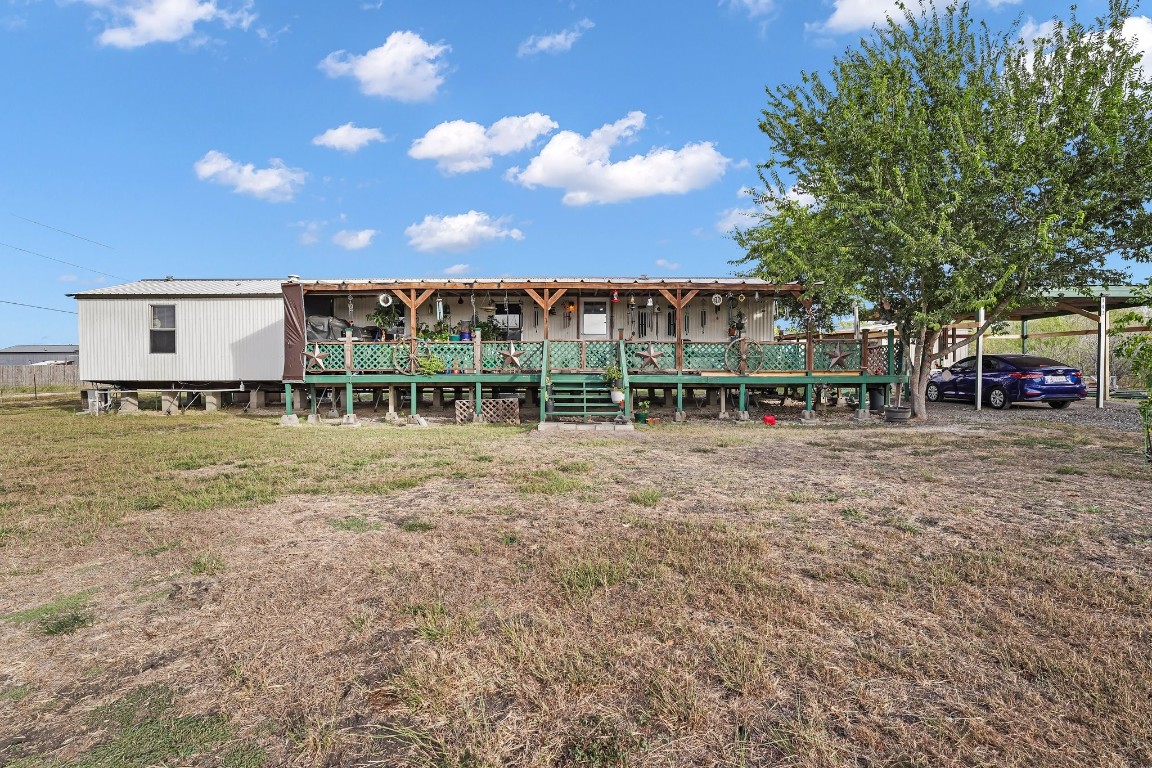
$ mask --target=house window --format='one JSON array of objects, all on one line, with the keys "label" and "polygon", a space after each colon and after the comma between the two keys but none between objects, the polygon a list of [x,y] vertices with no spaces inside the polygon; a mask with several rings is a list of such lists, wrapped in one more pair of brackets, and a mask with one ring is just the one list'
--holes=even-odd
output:
[{"label": "house window", "polygon": [[582,308],[582,337],[587,338],[608,338],[608,325],[607,302],[601,301],[584,301]]},{"label": "house window", "polygon": [[176,352],[176,322],[174,305],[151,305],[150,346],[150,352],[169,354]]}]

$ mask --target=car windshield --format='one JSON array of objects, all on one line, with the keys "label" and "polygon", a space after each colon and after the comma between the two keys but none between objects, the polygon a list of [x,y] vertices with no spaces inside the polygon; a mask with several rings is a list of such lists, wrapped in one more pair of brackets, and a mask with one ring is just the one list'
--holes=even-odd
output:
[{"label": "car windshield", "polygon": [[1066,365],[1050,358],[1035,356],[1015,356],[1010,358],[1006,358],[1007,362],[1019,369],[1035,368],[1056,366],[1061,367],[1067,367]]}]

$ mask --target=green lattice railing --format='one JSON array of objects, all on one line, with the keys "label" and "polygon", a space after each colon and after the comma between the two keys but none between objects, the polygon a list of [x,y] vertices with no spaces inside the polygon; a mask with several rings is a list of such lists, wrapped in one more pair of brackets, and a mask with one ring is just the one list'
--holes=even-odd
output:
[{"label": "green lattice railing", "polygon": [[[585,340],[584,341],[549,341],[549,369],[553,371],[574,370],[601,370],[616,363],[620,348],[624,349],[625,369],[634,372],[676,370],[676,344],[672,342],[628,342]],[[369,372],[410,372],[411,339],[392,342],[308,342],[305,347],[306,372],[345,371],[345,349],[351,348],[351,370]],[[748,340],[744,362],[746,372],[777,372],[806,370],[804,341],[758,342]],[[505,355],[510,349],[509,342],[484,342],[480,344],[481,360],[480,372],[542,371],[544,367],[544,341],[513,342],[520,366],[510,365]],[[724,342],[683,342],[683,369],[689,371],[737,371],[740,367],[739,348]],[[860,341],[842,340],[813,342],[812,366],[815,371],[859,371],[862,367]],[[471,342],[431,342],[419,340],[416,354],[441,360],[447,370],[473,371],[475,367],[475,345]],[[872,373],[882,375],[887,372],[887,348],[883,344],[869,347],[863,366]],[[656,364],[643,367],[651,350]]]},{"label": "green lattice railing", "polygon": [[445,370],[453,370],[470,369],[474,366],[473,351],[473,346],[471,342],[432,342],[420,341],[417,345],[417,355],[440,360],[444,365]]},{"label": "green lattice railing", "polygon": [[550,341],[549,346],[550,367],[555,370],[599,370],[617,363],[617,342],[609,341]]},{"label": "green lattice railing", "polygon": [[762,354],[758,371],[790,371],[805,370],[805,348],[803,342],[767,342],[761,344]]},{"label": "green lattice railing", "polygon": [[[650,343],[628,342],[625,346],[625,353],[627,360],[627,368],[631,371],[651,371],[676,370],[676,345],[672,342],[654,342]],[[647,363],[651,356],[653,363]]]},{"label": "green lattice railing", "polygon": [[698,370],[703,371],[724,370],[724,356],[726,344],[718,342],[685,342],[683,349],[683,364],[685,370]]},{"label": "green lattice railing", "polygon": [[403,357],[398,357],[398,345],[394,343],[353,343],[352,348],[352,361],[353,369],[365,371],[394,371],[397,361],[407,361],[407,346],[403,344]]},{"label": "green lattice railing", "polygon": [[482,342],[481,347],[481,366],[483,372],[507,372],[515,369],[505,357],[505,353],[509,353],[513,347],[518,354],[519,369],[526,371],[538,371],[542,368],[543,352],[543,342],[512,342],[510,347],[510,342]]},{"label": "green lattice railing", "polygon": [[813,342],[813,370],[825,371],[844,370],[859,370],[861,366],[861,343],[857,341],[837,341],[833,342]]}]

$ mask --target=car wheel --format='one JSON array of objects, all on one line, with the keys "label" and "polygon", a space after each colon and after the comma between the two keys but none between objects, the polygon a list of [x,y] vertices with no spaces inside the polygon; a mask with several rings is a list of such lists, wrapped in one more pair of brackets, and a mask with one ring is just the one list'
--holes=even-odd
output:
[{"label": "car wheel", "polygon": [[930,382],[926,388],[925,395],[928,402],[939,402],[942,398],[941,390],[938,384],[934,382]]},{"label": "car wheel", "polygon": [[1008,408],[1011,403],[1005,389],[999,386],[994,386],[988,392],[987,397],[989,406],[994,409],[1001,410]]},{"label": "car wheel", "polygon": [[1053,401],[1048,403],[1049,406],[1054,409],[1064,409],[1068,407],[1071,403],[1071,401]]}]

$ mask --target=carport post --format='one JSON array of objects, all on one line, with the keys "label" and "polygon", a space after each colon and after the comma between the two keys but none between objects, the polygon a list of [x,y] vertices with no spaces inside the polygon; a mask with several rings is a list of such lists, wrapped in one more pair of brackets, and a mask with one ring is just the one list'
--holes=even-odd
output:
[{"label": "carport post", "polygon": [[1020,350],[1021,354],[1027,354],[1028,350],[1027,337],[1027,319],[1021,319],[1020,324],[1020,341],[1021,339]]},{"label": "carport post", "polygon": [[[983,359],[984,337],[981,333],[976,340],[976,361],[975,384],[975,407],[977,411],[982,410],[983,384],[982,378],[983,374]],[[983,306],[976,311],[976,322],[978,333],[985,320],[985,312]]]},{"label": "carport post", "polygon": [[1099,301],[1098,332],[1097,386],[1096,407],[1101,409],[1105,407],[1109,384],[1108,357],[1108,343],[1107,339],[1108,327],[1106,293],[1101,293]]}]

